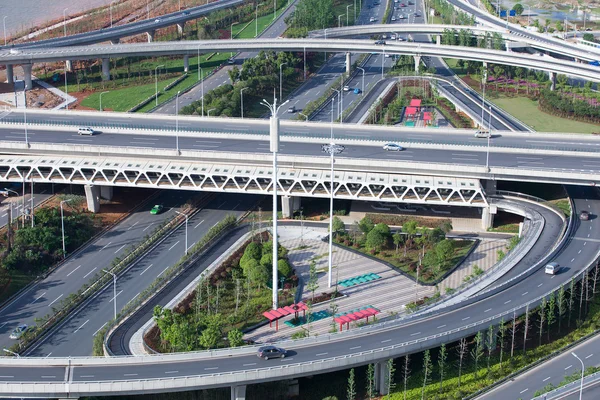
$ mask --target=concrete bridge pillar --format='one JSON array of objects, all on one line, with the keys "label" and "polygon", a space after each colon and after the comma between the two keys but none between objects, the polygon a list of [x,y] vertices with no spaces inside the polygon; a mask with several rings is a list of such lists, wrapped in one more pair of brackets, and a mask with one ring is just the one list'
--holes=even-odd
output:
[{"label": "concrete bridge pillar", "polygon": [[25,90],[30,90],[32,87],[32,64],[23,64],[22,67],[24,72]]},{"label": "concrete bridge pillar", "polygon": [[65,68],[67,72],[73,72],[73,65],[72,60],[66,60],[65,63]]},{"label": "concrete bridge pillar", "polygon": [[110,79],[110,59],[108,58],[102,58],[102,80],[105,81],[111,80]]},{"label": "concrete bridge pillar", "polygon": [[495,205],[491,205],[491,206],[483,208],[482,211],[482,228],[487,230],[489,228],[493,227],[494,217],[494,216],[497,212],[497,208]]},{"label": "concrete bridge pillar", "polygon": [[12,84],[10,83],[14,83],[14,78],[13,65],[9,64],[7,64],[6,67],[6,73],[7,83]]},{"label": "concrete bridge pillar", "polygon": [[100,189],[100,197],[103,199],[108,200],[112,200],[113,196],[113,186],[101,186]]},{"label": "concrete bridge pillar", "polygon": [[291,218],[295,212],[300,208],[301,202],[300,197],[294,196],[281,196],[282,204],[282,214],[283,218]]},{"label": "concrete bridge pillar", "polygon": [[183,35],[185,24],[185,20],[184,22],[178,23],[177,22],[177,27],[179,35]]},{"label": "concrete bridge pillar", "polygon": [[101,187],[94,185],[85,185],[84,188],[86,196],[88,210],[93,213],[98,212],[100,207],[100,191]]},{"label": "concrete bridge pillar", "polygon": [[388,377],[389,373],[389,370],[388,366],[387,361],[381,361],[374,364],[374,370],[375,374],[374,378],[375,386],[375,390],[381,395],[388,395],[388,385],[386,385],[386,380],[390,378]]},{"label": "concrete bridge pillar", "polygon": [[438,46],[441,45],[441,35],[436,35],[436,43]]},{"label": "concrete bridge pillar", "polygon": [[120,42],[120,38],[115,38],[117,39],[111,39],[111,44],[113,44],[114,45],[119,43]]},{"label": "concrete bridge pillar", "polygon": [[154,41],[155,30],[151,30],[147,32],[146,31],[147,35],[148,43],[150,43]]},{"label": "concrete bridge pillar", "polygon": [[557,75],[556,72],[550,72],[550,79],[551,83],[550,90],[553,91],[556,89],[556,79]]},{"label": "concrete bridge pillar", "polygon": [[351,54],[352,53],[348,52],[346,54],[346,74],[348,74],[349,75],[351,71]]},{"label": "concrete bridge pillar", "polygon": [[240,386],[231,386],[231,400],[245,400],[246,398],[246,387],[247,386],[244,385]]},{"label": "concrete bridge pillar", "polygon": [[185,54],[187,55],[184,55],[184,72],[188,72],[189,70],[189,55]]},{"label": "concrete bridge pillar", "polygon": [[414,57],[415,65],[415,73],[417,73],[419,72],[419,68],[421,61],[421,57],[420,55],[416,55],[412,57]]},{"label": "concrete bridge pillar", "polygon": [[497,191],[497,181],[495,180],[482,180],[483,189],[484,189],[486,196],[488,196],[495,195]]}]

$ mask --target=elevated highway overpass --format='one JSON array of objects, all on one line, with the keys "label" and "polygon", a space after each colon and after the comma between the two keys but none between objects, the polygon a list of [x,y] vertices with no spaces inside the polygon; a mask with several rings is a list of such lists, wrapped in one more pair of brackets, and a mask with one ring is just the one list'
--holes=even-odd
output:
[{"label": "elevated highway overpass", "polygon": [[559,73],[596,82],[600,81],[600,68],[592,65],[547,57],[539,57],[534,55],[478,48],[399,42],[380,46],[369,40],[329,39],[255,39],[249,40],[190,41],[132,44],[121,44],[105,46],[78,46],[54,48],[26,48],[0,52],[0,63],[8,65],[21,64],[25,72],[26,87],[31,88],[31,69],[33,63],[58,61],[67,59],[76,60],[102,59],[102,74],[104,79],[110,79],[109,61],[111,57],[150,56],[167,56],[180,55],[184,57],[184,68],[190,56],[208,52],[251,51],[269,50],[278,51],[305,51],[404,54],[414,56],[416,70],[422,56],[457,58],[543,70],[555,75]]}]

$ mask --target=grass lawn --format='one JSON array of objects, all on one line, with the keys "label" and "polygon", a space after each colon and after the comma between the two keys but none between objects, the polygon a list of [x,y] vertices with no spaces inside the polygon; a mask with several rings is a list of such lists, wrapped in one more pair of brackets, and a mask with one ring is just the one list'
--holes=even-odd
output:
[{"label": "grass lawn", "polygon": [[554,116],[543,112],[538,109],[537,102],[524,97],[508,97],[501,95],[492,101],[509,113],[530,126],[537,131],[542,132],[590,133],[599,131],[598,125],[570,120]]},{"label": "grass lawn", "polygon": [[457,65],[458,61],[457,59],[452,59],[444,58],[444,60],[450,69],[451,68],[455,73],[455,74],[462,78],[467,75],[466,70],[466,69],[458,67]]},{"label": "grass lawn", "polygon": [[11,271],[9,272],[3,269],[0,273],[0,303],[4,302],[15,294],[24,287],[34,280],[36,276],[25,274],[19,271]]},{"label": "grass lawn", "polygon": [[[257,30],[257,23],[255,18],[253,21],[244,28],[244,24],[233,25],[233,34],[235,39],[249,39],[254,38]],[[258,33],[260,34],[273,20],[273,13],[268,14],[258,18]],[[277,14],[280,15],[286,7],[288,2],[282,2],[283,6],[282,6],[277,10]]]},{"label": "grass lawn", "polygon": [[489,232],[508,233],[518,233],[519,231],[519,224],[517,223],[510,223],[508,224],[498,225],[498,226],[491,228],[488,229]]}]

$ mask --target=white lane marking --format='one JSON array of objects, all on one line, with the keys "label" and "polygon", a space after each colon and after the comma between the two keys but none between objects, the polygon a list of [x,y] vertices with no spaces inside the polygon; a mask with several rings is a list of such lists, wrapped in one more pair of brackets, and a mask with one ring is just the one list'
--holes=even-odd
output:
[{"label": "white lane marking", "polygon": [[409,336],[415,336],[421,334],[421,332],[415,332],[417,333],[413,333]]},{"label": "white lane marking", "polygon": [[52,302],[48,305],[49,307],[57,301],[62,297],[63,297],[63,294],[62,294],[59,296]]},{"label": "white lane marking", "polygon": [[95,336],[103,327],[104,329],[104,326],[108,323],[106,322],[95,332],[94,333],[92,336]]},{"label": "white lane marking", "polygon": [[540,283],[537,287],[541,287],[543,284],[544,283]]},{"label": "white lane marking", "polygon": [[588,359],[593,356],[593,352],[592,354],[589,354],[589,355],[584,358],[587,359]]},{"label": "white lane marking", "polygon": [[43,378],[49,378],[47,379],[52,378],[56,378],[56,376],[52,376],[44,375],[40,377]]},{"label": "white lane marking", "polygon": [[89,322],[89,319],[87,320],[80,326],[73,332],[76,333],[84,326]]},{"label": "white lane marking", "polygon": [[139,374],[135,373],[127,373],[129,374],[124,374],[124,376],[136,376]]},{"label": "white lane marking", "polygon": [[518,159],[525,159],[536,160],[540,160],[543,158],[539,157],[515,157]]},{"label": "white lane marking", "polygon": [[252,366],[257,364],[255,363],[250,363],[246,364],[243,364],[243,366]]},{"label": "white lane marking", "polygon": [[165,374],[174,374],[180,372],[178,371],[165,371]]},{"label": "white lane marking", "polygon": [[548,377],[544,379],[543,378],[543,382],[545,382],[551,378],[552,377]]},{"label": "white lane marking", "polygon": [[14,376],[12,376],[0,375],[0,378],[14,378]]},{"label": "white lane marking", "polygon": [[479,161],[478,159],[468,158],[464,158],[452,157],[452,160],[469,161],[475,161],[475,162]]},{"label": "white lane marking", "polygon": [[96,270],[97,267],[94,267],[91,271],[86,274],[83,278],[84,279],[88,276],[95,270]]},{"label": "white lane marking", "polygon": [[485,313],[486,311],[486,313],[492,310],[491,308],[489,309],[484,310]]},{"label": "white lane marking", "polygon": [[223,142],[219,141],[202,140],[196,140],[197,143],[213,143],[220,144]]},{"label": "white lane marking", "polygon": [[168,250],[169,251],[173,249],[177,244],[179,244],[180,241],[177,241],[176,243],[171,246]]},{"label": "white lane marking", "polygon": [[147,142],[133,141],[128,142],[131,144],[146,145],[153,145],[156,143],[152,142]]},{"label": "white lane marking", "polygon": [[169,267],[166,267],[157,277],[157,278],[161,276]]},{"label": "white lane marking", "polygon": [[511,300],[507,300],[507,301],[503,303],[506,304],[507,304],[511,302]]},{"label": "white lane marking", "polygon": [[520,390],[520,394],[522,394],[526,392],[527,390],[528,392],[528,388],[525,389],[521,391]]},{"label": "white lane marking", "polygon": [[122,245],[119,249],[116,250],[114,254],[116,254],[123,249],[126,245]]},{"label": "white lane marking", "polygon": [[129,300],[127,304],[128,304],[140,295],[140,292],[138,292],[133,298]]},{"label": "white lane marking", "polygon": [[220,146],[217,145],[207,145],[195,144],[192,146],[196,147],[200,147],[215,148]]},{"label": "white lane marking", "polygon": [[524,296],[528,294],[528,290],[527,292],[525,292],[521,295]]},{"label": "white lane marking", "polygon": [[73,273],[82,266],[80,265],[78,266],[74,269],[68,274],[67,273],[67,277],[71,275]]},{"label": "white lane marking", "polygon": [[386,343],[391,341],[391,339],[385,339],[387,340],[382,340],[381,343]]},{"label": "white lane marking", "polygon": [[361,348],[361,346],[354,346],[356,347],[351,347],[350,350],[353,350]]},{"label": "white lane marking", "polygon": [[563,369],[566,370],[567,370],[571,368],[573,366],[571,365],[568,366]]},{"label": "white lane marking", "polygon": [[532,164],[543,165],[546,163],[542,162],[526,161],[517,161],[518,164]]},{"label": "white lane marking", "polygon": [[131,226],[127,229],[128,231],[135,227],[139,222],[138,220],[137,222],[136,222]]},{"label": "white lane marking", "polygon": [[463,321],[470,319],[470,316],[466,316],[468,317],[462,318]]},{"label": "white lane marking", "polygon": [[104,249],[112,243],[112,241],[110,242],[104,246],[104,247],[99,250],[100,251],[104,250]]},{"label": "white lane marking", "polygon": [[51,357],[49,356],[53,353],[51,351],[49,354],[44,357],[46,358]]},{"label": "white lane marking", "polygon": [[81,375],[80,378],[92,378],[95,376],[93,375]]},{"label": "white lane marking", "polygon": [[124,291],[122,290],[118,292],[117,293],[115,297],[110,297],[112,298],[109,300],[109,303],[113,301],[116,296],[117,297]]},{"label": "white lane marking", "polygon": [[324,353],[320,353],[316,354],[317,357],[326,355],[329,353],[325,352]]},{"label": "white lane marking", "polygon": [[576,258],[572,258],[572,260],[570,262],[572,263],[575,259]]},{"label": "white lane marking", "polygon": [[[38,301],[41,297],[43,297],[46,292],[43,292],[42,294],[35,299],[32,303],[33,304]],[[2,326],[4,325],[3,323]]]},{"label": "white lane marking", "polygon": [[88,142],[92,142],[92,139],[66,139],[69,141],[75,141]]},{"label": "white lane marking", "polygon": [[154,224],[152,223],[151,223],[142,231],[144,232],[148,229]]},{"label": "white lane marking", "polygon": [[217,367],[206,367],[208,368],[204,368],[204,370],[215,370],[219,368]]},{"label": "white lane marking", "polygon": [[202,221],[200,221],[195,227],[194,225],[194,229],[201,225],[204,221],[203,219]]},{"label": "white lane marking", "polygon": [[583,251],[581,250],[579,250],[578,253],[579,254]]},{"label": "white lane marking", "polygon": [[438,326],[437,329],[440,329],[446,327],[445,323],[444,325]]},{"label": "white lane marking", "polygon": [[144,274],[147,270],[153,266],[153,264],[150,264],[149,266],[140,273],[140,276]]}]

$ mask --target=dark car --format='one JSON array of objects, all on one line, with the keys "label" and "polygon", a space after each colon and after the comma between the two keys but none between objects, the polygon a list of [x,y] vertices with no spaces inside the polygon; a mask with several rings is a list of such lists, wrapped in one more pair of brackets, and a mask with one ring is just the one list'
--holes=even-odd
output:
[{"label": "dark car", "polygon": [[270,345],[268,346],[259,347],[257,355],[260,358],[267,360],[273,358],[283,358],[285,357],[287,353],[285,349]]},{"label": "dark car", "polygon": [[376,43],[374,44],[379,45],[384,45],[386,44],[385,40],[378,40],[374,42]]},{"label": "dark car", "polygon": [[579,216],[580,220],[586,221],[589,220],[590,216],[589,212],[585,211],[581,211]]}]

